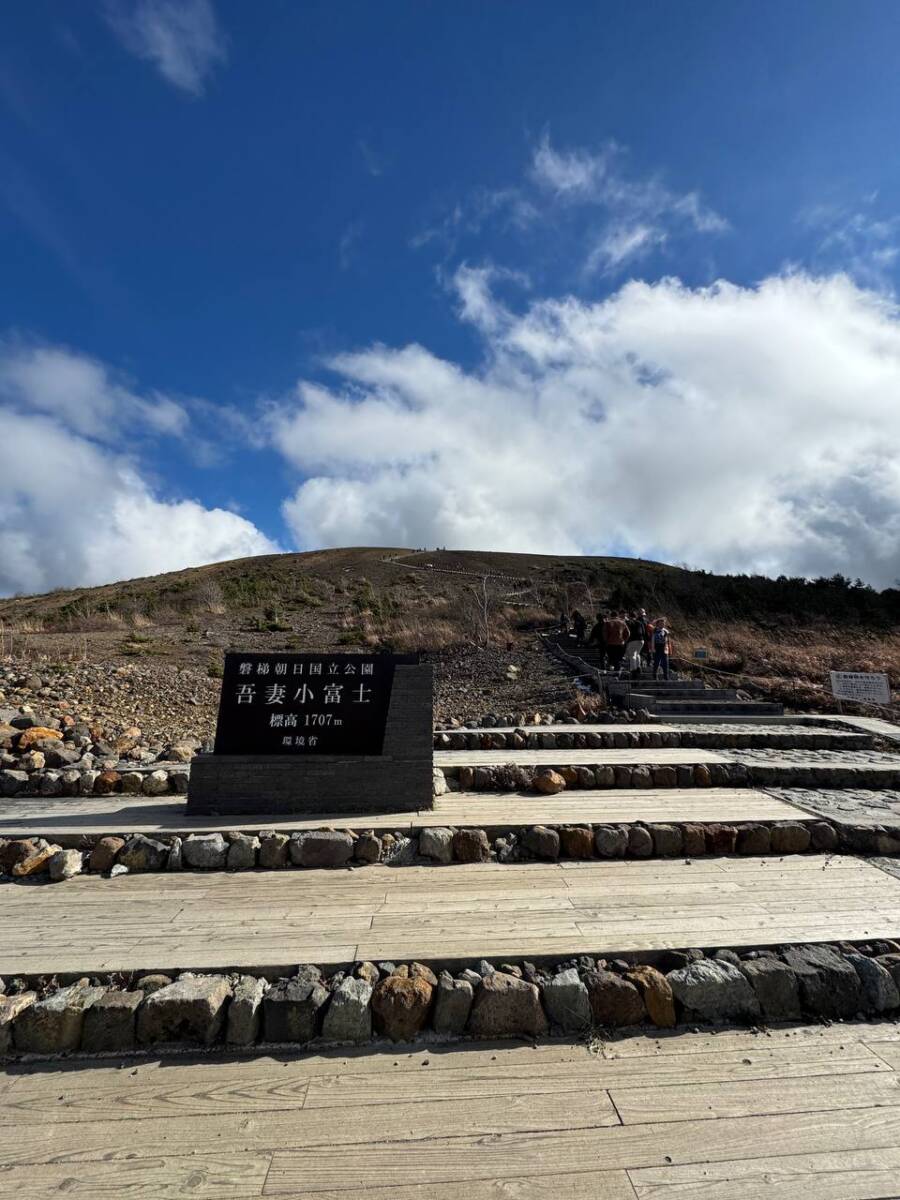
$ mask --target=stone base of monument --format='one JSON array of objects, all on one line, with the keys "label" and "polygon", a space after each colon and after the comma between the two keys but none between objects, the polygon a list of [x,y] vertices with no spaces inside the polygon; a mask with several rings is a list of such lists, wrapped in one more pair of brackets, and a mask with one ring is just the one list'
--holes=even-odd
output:
[{"label": "stone base of monument", "polygon": [[324,814],[413,811],[433,806],[432,719],[433,685],[431,665],[396,665],[381,754],[233,754],[216,752],[195,757],[191,766],[187,807],[188,815],[275,813]]}]

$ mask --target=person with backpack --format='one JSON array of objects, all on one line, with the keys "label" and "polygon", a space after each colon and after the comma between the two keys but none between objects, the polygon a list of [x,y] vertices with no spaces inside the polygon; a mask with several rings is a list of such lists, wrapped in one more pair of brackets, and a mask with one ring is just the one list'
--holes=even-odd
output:
[{"label": "person with backpack", "polygon": [[653,678],[657,680],[661,669],[665,680],[669,680],[669,661],[671,650],[671,640],[665,617],[658,617],[653,624]]},{"label": "person with backpack", "polygon": [[580,611],[576,609],[572,615],[572,629],[576,639],[576,643],[579,647],[583,645],[585,636],[587,629],[587,621]]},{"label": "person with backpack", "polygon": [[641,610],[633,612],[628,621],[628,639],[625,651],[625,663],[633,678],[639,676],[641,667],[641,653],[646,637],[646,625],[645,614]]},{"label": "person with backpack", "polygon": [[624,612],[618,613],[611,613],[604,623],[604,633],[609,671],[620,671],[629,635],[629,631]]}]

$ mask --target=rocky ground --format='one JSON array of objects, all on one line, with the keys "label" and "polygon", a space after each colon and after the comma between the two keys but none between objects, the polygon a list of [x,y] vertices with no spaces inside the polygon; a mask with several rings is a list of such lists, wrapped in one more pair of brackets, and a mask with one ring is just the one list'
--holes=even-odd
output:
[{"label": "rocky ground", "polygon": [[[214,734],[220,682],[202,669],[145,660],[114,664],[90,662],[67,663],[44,659],[8,659],[0,665],[0,767],[33,770],[37,767],[92,769],[122,761],[139,765],[185,761]],[[565,709],[577,696],[562,667],[535,643],[510,649],[463,647],[430,656],[435,668],[435,720],[445,722],[483,716],[490,710],[523,712]]]}]

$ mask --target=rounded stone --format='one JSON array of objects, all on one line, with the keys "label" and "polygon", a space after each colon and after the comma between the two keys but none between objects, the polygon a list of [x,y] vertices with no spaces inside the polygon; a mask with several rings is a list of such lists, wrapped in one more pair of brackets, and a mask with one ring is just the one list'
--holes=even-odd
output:
[{"label": "rounded stone", "polygon": [[641,826],[631,826],[628,831],[628,840],[627,849],[629,856],[637,858],[650,858],[653,853],[653,840],[649,830]]}]

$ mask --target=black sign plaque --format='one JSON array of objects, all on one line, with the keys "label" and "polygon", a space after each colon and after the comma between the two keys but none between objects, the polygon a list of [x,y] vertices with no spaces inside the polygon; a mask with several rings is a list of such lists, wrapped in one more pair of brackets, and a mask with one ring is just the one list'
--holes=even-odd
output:
[{"label": "black sign plaque", "polygon": [[214,751],[215,755],[287,755],[301,757],[312,755],[381,755],[396,664],[416,664],[418,657],[396,655],[257,653],[226,653]]}]

